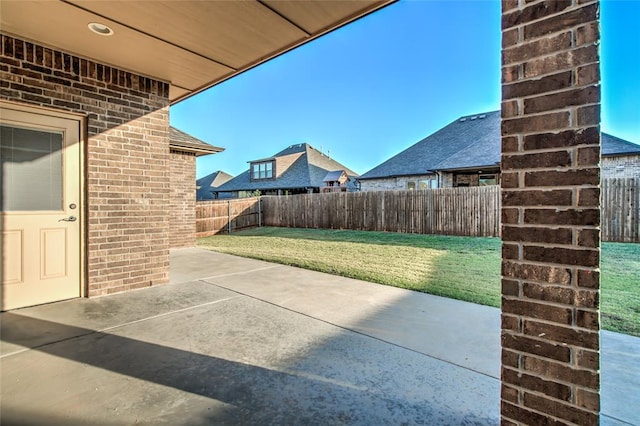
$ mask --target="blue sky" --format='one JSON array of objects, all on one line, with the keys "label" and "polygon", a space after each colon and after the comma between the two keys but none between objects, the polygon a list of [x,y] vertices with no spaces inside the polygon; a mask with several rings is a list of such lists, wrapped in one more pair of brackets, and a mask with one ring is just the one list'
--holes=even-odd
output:
[{"label": "blue sky", "polygon": [[[172,125],[209,143],[226,148],[222,153],[199,158],[197,164],[197,178],[220,169],[235,176],[248,168],[248,161],[272,155],[292,144],[307,142],[359,173],[363,173],[461,116],[500,109],[500,0],[454,1],[411,1],[403,0],[171,107],[170,117]],[[640,0],[603,0],[601,8],[602,131],[640,144]]]}]

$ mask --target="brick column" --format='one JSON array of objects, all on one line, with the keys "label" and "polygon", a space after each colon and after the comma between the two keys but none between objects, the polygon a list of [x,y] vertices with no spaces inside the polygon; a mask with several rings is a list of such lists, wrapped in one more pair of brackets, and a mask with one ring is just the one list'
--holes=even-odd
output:
[{"label": "brick column", "polygon": [[195,246],[196,240],[196,153],[188,152],[170,149],[170,186],[169,223],[170,227],[169,234],[169,238],[170,248],[189,247]]},{"label": "brick column", "polygon": [[502,276],[502,367],[501,412],[502,424],[599,424],[599,173],[600,141],[599,6],[598,1],[582,0],[503,0],[502,31],[502,224],[503,247]]}]

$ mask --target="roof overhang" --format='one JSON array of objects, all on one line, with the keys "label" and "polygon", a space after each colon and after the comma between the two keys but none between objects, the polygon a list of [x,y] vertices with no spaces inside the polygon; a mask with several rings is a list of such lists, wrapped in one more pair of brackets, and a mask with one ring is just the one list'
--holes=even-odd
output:
[{"label": "roof overhang", "polygon": [[218,153],[224,151],[224,148],[211,145],[180,130],[170,125],[170,144],[169,142],[170,149],[193,154],[200,156]]},{"label": "roof overhang", "polygon": [[170,140],[170,149],[173,150],[195,154],[196,156],[200,156],[218,153],[224,151],[224,148],[216,147],[211,145],[203,144],[208,146],[189,144],[184,143]]},{"label": "roof overhang", "polygon": [[[172,0],[130,0],[126,1],[62,0],[2,0],[0,28],[2,32],[105,64],[170,83],[170,101],[174,104],[331,31],[396,1],[392,0],[305,0],[240,0],[232,1]],[[114,30],[111,36],[94,34],[88,28],[89,23],[100,23]]]}]

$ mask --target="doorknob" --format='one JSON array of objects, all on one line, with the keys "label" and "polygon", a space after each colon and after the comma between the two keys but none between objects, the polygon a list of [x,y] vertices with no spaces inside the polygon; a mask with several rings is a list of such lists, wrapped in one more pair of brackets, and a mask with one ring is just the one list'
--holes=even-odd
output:
[{"label": "doorknob", "polygon": [[77,217],[73,216],[69,216],[69,217],[58,220],[60,221],[75,222],[77,219]]}]

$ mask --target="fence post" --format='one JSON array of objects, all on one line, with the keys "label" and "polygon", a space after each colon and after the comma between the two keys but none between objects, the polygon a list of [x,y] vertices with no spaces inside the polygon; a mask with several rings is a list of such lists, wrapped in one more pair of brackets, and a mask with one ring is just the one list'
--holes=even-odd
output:
[{"label": "fence post", "polygon": [[232,201],[228,200],[228,233],[230,236],[231,232],[231,206],[231,202]]},{"label": "fence post", "polygon": [[261,200],[262,196],[259,196],[258,199],[258,227],[262,227],[262,217]]},{"label": "fence post", "polygon": [[382,198],[381,215],[382,219],[381,223],[381,227],[380,231],[385,231],[385,197],[386,191],[383,191],[382,194]]}]

